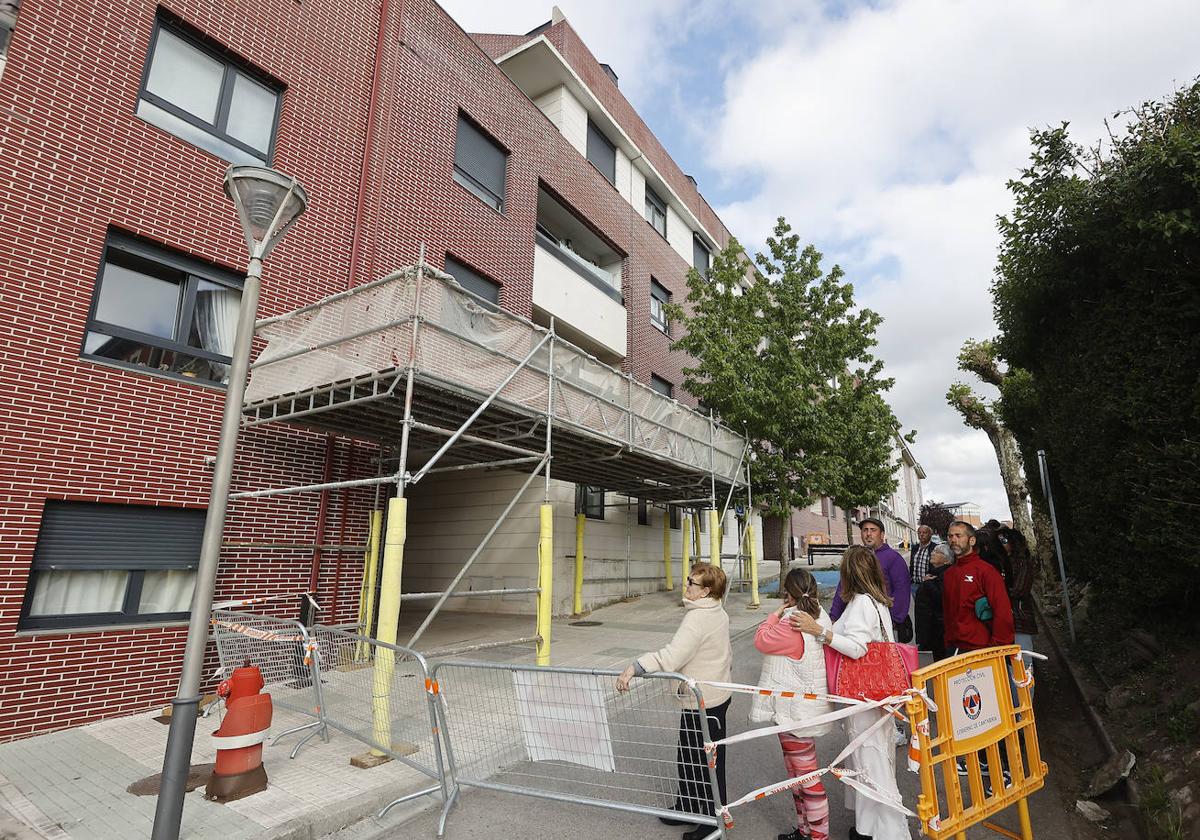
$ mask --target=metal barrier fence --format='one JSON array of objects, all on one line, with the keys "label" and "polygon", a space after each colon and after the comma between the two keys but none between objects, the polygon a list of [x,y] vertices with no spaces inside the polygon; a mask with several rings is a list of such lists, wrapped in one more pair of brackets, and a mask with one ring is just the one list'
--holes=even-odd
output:
[{"label": "metal barrier fence", "polygon": [[319,624],[306,628],[298,621],[230,610],[214,609],[211,621],[223,674],[247,661],[259,668],[274,705],[315,718],[312,722],[288,730],[274,737],[273,743],[290,734],[310,730],[291,752],[293,759],[307,741],[319,734],[328,742],[331,728],[347,734],[381,754],[386,754],[434,780],[437,784],[397,799],[384,810],[409,799],[436,792],[447,793],[440,740],[436,732],[436,712],[432,697],[433,686],[425,659],[415,651]]},{"label": "metal barrier fence", "polygon": [[314,648],[308,631],[301,622],[262,614],[215,608],[212,613],[211,624],[223,675],[231,673],[233,669],[247,662],[259,668],[274,705],[316,718],[313,722],[287,730],[274,737],[273,744],[290,734],[311,730],[296,745],[291,754],[293,758],[307,741],[319,734],[328,742],[327,722],[323,711],[322,688],[318,660],[313,656]]},{"label": "metal barrier fence", "polygon": [[[616,671],[477,662],[447,661],[433,664],[432,677],[437,690],[451,786],[438,826],[438,836],[443,836],[447,818],[462,785],[653,816],[679,818],[679,811],[690,811],[687,820],[714,828],[709,837],[726,837],[724,825],[715,815],[722,811],[714,768],[705,760],[702,744],[711,741],[707,717],[685,707],[702,708],[702,698],[695,685],[679,674],[646,674],[625,693],[615,692]],[[700,726],[694,749],[681,744],[681,726],[685,718]]]}]

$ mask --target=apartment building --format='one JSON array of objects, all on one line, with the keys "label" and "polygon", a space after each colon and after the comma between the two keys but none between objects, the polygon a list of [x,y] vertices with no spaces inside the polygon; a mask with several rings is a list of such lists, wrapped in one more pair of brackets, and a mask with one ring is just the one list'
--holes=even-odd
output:
[{"label": "apartment building", "polygon": [[[246,254],[234,213],[221,191],[229,163],[265,163],[300,179],[309,191],[310,209],[266,264],[259,317],[277,316],[416,262],[421,251],[476,296],[556,333],[683,412],[691,405],[662,303],[684,298],[687,268],[704,269],[730,233],[622,94],[614,71],[600,63],[561,14],[526,35],[469,35],[430,0],[381,5],[121,0],[103,6],[69,0],[58,4],[0,5],[0,144],[8,164],[0,175],[0,278],[5,292],[0,347],[0,423],[6,466],[0,502],[0,738],[9,739],[151,707],[173,695],[185,632]],[[312,590],[334,624],[356,619],[371,489],[280,496],[230,508],[215,597],[223,599]],[[568,612],[575,512],[589,517],[585,606],[661,587],[663,532],[679,560],[683,509],[555,480],[555,612]],[[522,475],[499,470],[464,477],[434,475],[411,494],[404,591],[440,589]],[[368,442],[299,428],[254,426],[242,432],[232,489],[338,481],[377,475],[379,450]],[[467,583],[472,589],[519,588],[534,578],[538,492],[522,498]],[[531,613],[531,598],[505,596],[453,601],[451,608]]]}]

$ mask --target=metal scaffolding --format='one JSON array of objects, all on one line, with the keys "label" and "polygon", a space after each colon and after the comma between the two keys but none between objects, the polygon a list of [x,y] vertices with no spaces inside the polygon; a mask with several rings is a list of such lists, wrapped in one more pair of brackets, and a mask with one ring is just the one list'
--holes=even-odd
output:
[{"label": "metal scaffolding", "polygon": [[[258,321],[254,333],[266,346],[252,366],[243,409],[243,425],[284,424],[369,442],[379,449],[380,474],[369,478],[247,490],[231,497],[242,500],[355,487],[394,488],[384,527],[378,509],[372,518],[358,618],[368,633],[377,615],[377,637],[394,644],[401,601],[434,601],[432,609],[405,646],[414,647],[448,599],[499,594],[536,594],[537,622],[536,639],[539,663],[549,663],[552,568],[551,477],[664,504],[706,507],[715,533],[718,501],[745,487],[745,440],[726,427],[637,382],[561,338],[550,323],[548,328],[499,308],[459,286],[451,276],[425,263],[423,247],[421,261],[378,280],[331,296],[288,313]],[[527,478],[443,592],[401,592],[401,570],[407,523],[406,492],[429,475],[452,471],[496,469],[527,472]],[[539,474],[543,479],[538,582],[534,587],[461,591],[457,588]],[[719,563],[719,546],[713,534],[712,553]]]}]

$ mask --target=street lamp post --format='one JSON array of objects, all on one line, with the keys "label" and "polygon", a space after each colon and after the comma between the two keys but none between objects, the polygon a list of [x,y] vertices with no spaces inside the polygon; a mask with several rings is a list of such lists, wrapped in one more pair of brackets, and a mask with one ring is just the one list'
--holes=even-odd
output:
[{"label": "street lamp post", "polygon": [[236,206],[250,256],[241,298],[211,491],[193,597],[178,693],[174,699],[151,840],[178,840],[184,796],[196,726],[202,671],[234,458],[238,436],[259,294],[263,260],[307,206],[306,192],[296,180],[271,169],[253,166],[231,166],[225,174],[224,189]]}]

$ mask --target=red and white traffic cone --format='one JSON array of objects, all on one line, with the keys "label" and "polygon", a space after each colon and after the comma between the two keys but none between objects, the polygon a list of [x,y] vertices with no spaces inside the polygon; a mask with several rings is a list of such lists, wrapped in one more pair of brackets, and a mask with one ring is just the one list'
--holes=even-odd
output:
[{"label": "red and white traffic cone", "polygon": [[261,672],[247,661],[245,665],[234,670],[230,678],[219,685],[217,694],[226,700],[226,713],[221,726],[212,736],[217,749],[215,769],[207,784],[205,798],[226,803],[267,789],[268,780],[262,764],[262,750],[273,715],[273,708],[270,694],[260,693],[264,683]]}]

